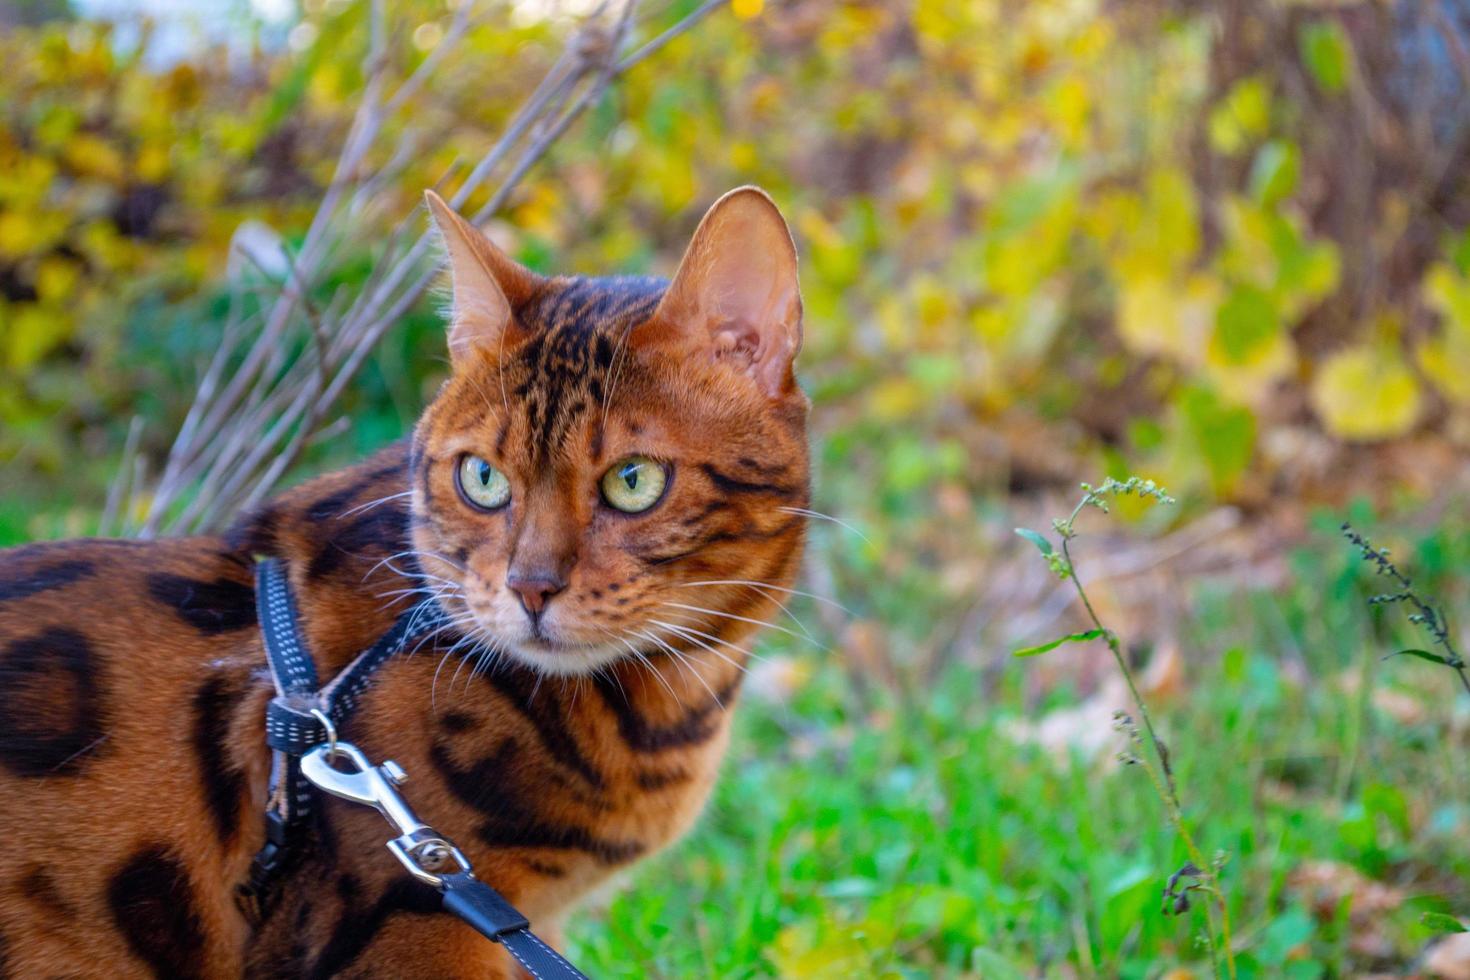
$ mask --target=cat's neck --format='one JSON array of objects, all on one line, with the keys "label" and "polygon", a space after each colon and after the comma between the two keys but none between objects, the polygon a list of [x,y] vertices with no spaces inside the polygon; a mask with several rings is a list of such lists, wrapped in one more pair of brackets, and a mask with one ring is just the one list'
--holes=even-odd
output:
[{"label": "cat's neck", "polygon": [[409,443],[402,440],[356,465],[318,477],[282,494],[237,524],[227,535],[231,546],[249,555],[283,558],[298,600],[303,630],[322,678],[331,677],[383,633],[413,603],[417,567],[410,552]]}]

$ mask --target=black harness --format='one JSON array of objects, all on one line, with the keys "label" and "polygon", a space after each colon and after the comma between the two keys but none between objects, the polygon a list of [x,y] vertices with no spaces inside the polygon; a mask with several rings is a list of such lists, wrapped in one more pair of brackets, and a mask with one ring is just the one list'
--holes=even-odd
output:
[{"label": "black harness", "polygon": [[[373,768],[357,748],[337,741],[337,728],[348,719],[378,668],[414,640],[445,629],[449,622],[435,601],[421,603],[401,616],[387,632],[323,687],[299,627],[298,609],[284,569],[277,559],[263,559],[256,565],[256,604],[268,665],[277,691],[267,710],[266,740],[272,752],[265,844],[252,863],[250,877],[239,889],[242,905],[258,917],[274,882],[292,853],[293,838],[311,812],[315,787],[376,807],[404,833],[388,846],[415,877],[440,891],[444,908],[493,941],[501,943],[534,978],[588,978],[530,931],[528,920],[488,884],[474,877],[468,862],[452,844],[418,821],[393,789],[403,776],[392,762]],[[325,781],[314,784],[307,774],[331,775],[330,763],[339,755],[353,761],[359,772],[343,774],[373,788],[373,794],[362,796],[333,789]],[[451,857],[457,868],[449,873],[435,873],[438,864]]]}]

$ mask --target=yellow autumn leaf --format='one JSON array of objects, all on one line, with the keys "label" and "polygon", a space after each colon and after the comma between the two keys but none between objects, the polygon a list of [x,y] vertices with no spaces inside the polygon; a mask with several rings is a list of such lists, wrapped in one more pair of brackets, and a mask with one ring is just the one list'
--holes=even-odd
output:
[{"label": "yellow autumn leaf", "polygon": [[100,269],[111,270],[124,266],[135,251],[127,239],[119,233],[111,222],[103,220],[95,220],[82,227],[77,237],[80,250],[90,262]]},{"label": "yellow autumn leaf", "polygon": [[1225,245],[1221,258],[1223,271],[1239,281],[1255,284],[1264,288],[1273,284],[1277,275],[1277,262],[1273,247],[1269,213],[1263,208],[1239,196],[1229,196],[1220,207],[1225,234]]},{"label": "yellow autumn leaf", "polygon": [[1232,156],[1268,131],[1271,115],[1271,94],[1266,80],[1259,76],[1251,76],[1236,83],[1224,99],[1219,103],[1210,116],[1208,126],[1210,142],[1214,150]]},{"label": "yellow autumn leaf", "polygon": [[1445,397],[1463,404],[1470,404],[1470,344],[1466,344],[1463,337],[1449,335],[1426,340],[1417,347],[1415,353],[1419,367]]},{"label": "yellow autumn leaf", "polygon": [[25,305],[12,308],[9,319],[6,342],[6,362],[11,369],[17,372],[25,371],[49,351],[69,337],[74,329],[74,322],[68,313],[59,309],[34,305]]},{"label": "yellow autumn leaf", "polygon": [[1386,439],[1405,434],[1412,428],[1419,416],[1421,397],[1417,380],[1394,345],[1364,344],[1340,351],[1329,358],[1320,368],[1311,388],[1311,400],[1315,410],[1329,431],[1345,439],[1363,441]]},{"label": "yellow autumn leaf", "polygon": [[870,403],[875,416],[880,419],[889,420],[907,419],[923,408],[926,394],[919,384],[909,377],[893,377],[880,382],[870,393]]},{"label": "yellow autumn leaf", "polygon": [[56,211],[43,211],[29,212],[10,210],[0,212],[0,257],[17,258],[44,252],[50,249],[66,235],[69,215]]},{"label": "yellow autumn leaf", "polygon": [[840,929],[832,926],[833,936],[819,938],[810,935],[815,929],[798,924],[784,928],[777,936],[768,953],[782,976],[796,980],[830,980],[861,975],[871,967],[873,952],[859,929],[851,926]]},{"label": "yellow autumn leaf", "polygon": [[1276,332],[1253,348],[1245,360],[1238,362],[1228,362],[1213,356],[1207,357],[1206,372],[1215,388],[1224,400],[1238,404],[1259,405],[1265,400],[1277,382],[1289,374],[1296,365],[1296,346],[1286,332]]},{"label": "yellow autumn leaf", "polygon": [[1200,242],[1198,202],[1189,175],[1177,169],[1163,168],[1150,174],[1143,195],[1121,191],[1109,192],[1092,203],[1082,220],[1088,231],[1108,241],[1108,260],[1115,276],[1125,279],[1148,276],[1170,277],[1181,274],[1193,264]]},{"label": "yellow autumn leaf", "polygon": [[524,231],[555,241],[561,237],[562,227],[558,220],[561,201],[556,191],[547,185],[539,184],[534,186],[515,211],[515,224]]},{"label": "yellow autumn leaf", "polygon": [[56,163],[51,159],[27,153],[18,153],[4,161],[4,165],[0,167],[0,202],[11,208],[33,207],[38,208],[42,205],[57,173]]},{"label": "yellow autumn leaf", "polygon": [[137,153],[134,165],[134,172],[139,179],[149,183],[161,183],[167,178],[170,162],[169,146],[157,144],[151,144],[141,148]]},{"label": "yellow autumn leaf", "polygon": [[1118,331],[1130,349],[1143,354],[1167,355],[1187,364],[1198,363],[1213,329],[1220,293],[1219,281],[1199,273],[1190,277],[1183,285],[1154,275],[1142,275],[1124,279],[1119,283]]},{"label": "yellow autumn leaf", "polygon": [[1047,101],[1052,123],[1058,130],[1065,145],[1069,147],[1080,147],[1086,134],[1086,126],[1092,109],[1092,98],[1085,82],[1079,77],[1072,77],[1059,82],[1051,91]]},{"label": "yellow autumn leaf", "polygon": [[754,144],[748,140],[738,140],[731,142],[729,148],[729,163],[736,171],[745,172],[751,170],[759,163],[759,153]]},{"label": "yellow autumn leaf", "polygon": [[923,335],[930,335],[945,327],[955,319],[956,313],[954,292],[934,274],[921,274],[914,279],[911,285],[912,300],[917,316],[917,325]]},{"label": "yellow autumn leaf", "polygon": [[80,174],[96,177],[114,183],[121,182],[124,176],[125,167],[123,155],[116,147],[98,136],[87,133],[77,133],[65,146],[63,155],[69,165]]},{"label": "yellow autumn leaf", "polygon": [[1027,226],[1011,234],[998,236],[987,244],[984,255],[986,282],[990,290],[1003,297],[1018,298],[1031,294],[1048,278],[1063,259],[1076,226],[1076,202],[1074,193],[1068,192],[1061,195]]},{"label": "yellow autumn leaf", "polygon": [[1447,398],[1462,403],[1470,403],[1470,282],[1446,263],[1438,263],[1429,270],[1423,283],[1426,302],[1441,315],[1441,328],[1439,334],[1424,341],[1416,349],[1416,358],[1421,369]]},{"label": "yellow autumn leaf", "polygon": [[1447,263],[1441,262],[1433,265],[1426,273],[1423,286],[1426,302],[1444,318],[1446,328],[1461,332],[1470,333],[1470,283]]},{"label": "yellow autumn leaf", "polygon": [[1151,237],[1151,246],[1174,263],[1188,263],[1199,249],[1200,225],[1199,208],[1191,175],[1177,168],[1161,168],[1149,174],[1145,206],[1146,228]]},{"label": "yellow autumn leaf", "polygon": [[875,304],[874,318],[885,349],[897,351],[906,351],[912,347],[911,310],[900,296],[889,294],[878,299]]},{"label": "yellow autumn leaf", "polygon": [[38,263],[35,279],[35,286],[39,299],[44,303],[58,304],[72,294],[81,276],[81,267],[74,261],[63,257],[52,255],[43,259]]},{"label": "yellow autumn leaf", "polygon": [[[1032,295],[999,298],[975,310],[970,317],[971,326],[976,336],[980,338],[988,366],[993,367],[1008,385],[1023,381],[1016,373],[1043,362],[1064,319],[1063,298],[1055,283],[1044,283]],[[986,384],[996,383],[991,378]]]}]

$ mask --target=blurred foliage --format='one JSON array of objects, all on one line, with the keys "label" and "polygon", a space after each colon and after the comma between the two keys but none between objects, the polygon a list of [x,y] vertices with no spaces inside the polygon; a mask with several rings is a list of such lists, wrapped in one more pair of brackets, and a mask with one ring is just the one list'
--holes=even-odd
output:
[{"label": "blurred foliage", "polygon": [[[798,235],[808,322],[802,374],[817,403],[819,504],[847,523],[815,525],[809,586],[850,609],[796,607],[843,655],[823,665],[774,636],[776,667],[791,671],[784,700],[764,704],[756,680],[711,815],[690,843],[645,869],[574,941],[597,975],[840,976],[1157,976],[1163,962],[1203,971],[1193,923],[1155,915],[1162,879],[1181,862],[1136,780],[1014,739],[1010,723],[1081,700],[1063,677],[1038,700],[1021,661],[985,665],[997,623],[1024,617],[1012,593],[979,602],[985,583],[1019,578],[1003,561],[1016,521],[996,513],[999,493],[1065,486],[1102,465],[1162,480],[1189,505],[1221,500],[1256,507],[1370,490],[1396,504],[1460,461],[1470,430],[1470,17],[1459,5],[1380,0],[1030,0],[738,0],[633,71],[536,169],[489,231],[538,270],[670,272],[703,208],[728,187],[754,181],[773,191]],[[0,34],[0,543],[91,530],[133,415],[148,420],[144,448],[160,458],[225,319],[229,242],[265,226],[293,245],[322,195],[363,82],[367,4],[308,0],[288,43],[202,50],[164,69],[106,25],[64,20]],[[1440,690],[1393,689],[1420,707],[1343,696],[1352,677],[1366,691],[1380,649],[1352,562],[1327,533],[1276,590],[1199,594],[1184,638],[1203,655],[1193,694],[1163,721],[1183,744],[1221,747],[1176,761],[1205,822],[1203,846],[1232,853],[1230,893],[1250,976],[1342,976],[1404,964],[1427,942],[1419,911],[1465,911],[1467,808],[1464,726]],[[483,152],[548,65],[568,24],[531,0],[495,1],[440,76],[392,120],[403,150],[344,253],[343,278],[367,276],[386,228],[416,215],[420,193]],[[441,323],[427,303],[387,338],[342,404],[352,424],[310,460],[314,467],[356,456],[405,432],[445,369]],[[400,78],[432,52],[450,16],[440,0],[394,0],[393,63]],[[1417,567],[1458,607],[1470,548],[1460,511],[1418,542]],[[1405,892],[1365,927],[1351,904],[1373,886]],[[1324,897],[1292,876],[1310,858],[1348,884]],[[1414,465],[1389,468],[1379,455],[1402,447]]]},{"label": "blurred foliage", "polygon": [[[805,372],[829,430],[863,436],[828,451],[893,491],[953,475],[984,484],[1035,485],[1078,470],[1085,454],[1156,477],[1192,496],[1259,503],[1284,481],[1316,493],[1301,445],[1351,459],[1350,445],[1428,433],[1456,442],[1470,432],[1470,195],[1464,192],[1470,15],[1408,3],[1105,4],[1098,0],[746,3],[698,28],[630,75],[519,192],[492,232],[532,266],[585,271],[668,271],[700,210],[729,185],[758,181],[781,200],[799,236],[809,319]],[[157,441],[178,421],[195,363],[218,324],[206,301],[176,302],[219,281],[229,240],[245,221],[262,221],[293,240],[328,180],[362,77],[366,5],[312,0],[283,50],[209,50],[161,70],[103,26],[78,21],[7,32],[0,46],[0,454],[48,485],[81,449],[93,461],[115,452],[131,412],[151,415]],[[373,253],[371,231],[409,215],[421,191],[488,144],[541,71],[565,22],[523,2],[490,8],[438,84],[403,108],[401,155],[359,242],[365,275]],[[394,357],[370,371],[347,408],[373,434],[403,430],[441,367],[428,317],[419,317]],[[395,3],[394,57],[409,72],[441,38],[449,12],[435,0]]]}]

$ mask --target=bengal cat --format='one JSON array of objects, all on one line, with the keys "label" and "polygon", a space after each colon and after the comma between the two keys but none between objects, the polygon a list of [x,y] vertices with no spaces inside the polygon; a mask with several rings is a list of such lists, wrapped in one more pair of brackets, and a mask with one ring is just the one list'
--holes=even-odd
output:
[{"label": "bengal cat", "polygon": [[476,869],[556,942],[576,901],[619,869],[667,845],[691,826],[715,779],[751,638],[796,574],[808,499],[807,402],[792,373],[802,334],[794,243],[776,207],[761,190],[742,187],[716,202],[700,224],[673,279],[541,277],[516,264],[431,193],[427,199],[451,259],[450,374],[406,443],[285,493],[220,536],[146,542],[91,540],[32,545],[0,553],[0,975],[15,977],[516,977],[506,952],[438,910],[438,895],[408,877],[382,846],[390,830],[376,813],[338,800],[321,802],[300,853],[257,918],[243,912],[235,892],[262,843],[268,762],[262,722],[271,693],[253,603],[252,561],[274,555],[286,562],[320,677],[331,677],[417,600],[438,602],[455,627],[385,666],[342,733],[376,760],[393,757],[409,772],[408,802],[467,852]]}]

